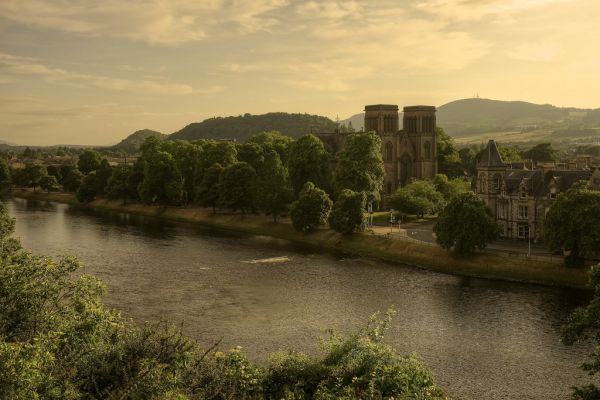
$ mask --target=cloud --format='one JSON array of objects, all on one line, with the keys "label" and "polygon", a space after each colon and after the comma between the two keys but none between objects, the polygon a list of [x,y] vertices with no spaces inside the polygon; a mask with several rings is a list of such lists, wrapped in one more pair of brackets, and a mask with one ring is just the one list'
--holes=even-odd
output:
[{"label": "cloud", "polygon": [[194,89],[190,86],[186,84],[168,82],[152,80],[136,80],[78,73],[67,71],[63,69],[49,67],[32,58],[16,56],[4,53],[0,53],[0,79],[6,78],[1,74],[20,75],[31,75],[43,77],[50,82],[60,82],[82,86],[93,86],[99,88],[120,91],[125,91],[143,94],[170,95],[185,95],[193,93]]},{"label": "cloud", "polygon": [[0,5],[0,17],[33,27],[96,37],[105,37],[122,38],[157,45],[172,45],[201,40],[225,25],[232,25],[234,30],[242,32],[253,32],[278,24],[278,20],[268,13],[286,5],[286,1],[280,0],[209,0],[195,1],[173,0],[141,0],[133,1],[111,0],[87,0],[83,2],[76,0],[1,0]]},{"label": "cloud", "polygon": [[535,43],[530,42],[526,43],[518,44],[508,53],[510,57],[520,60],[529,61],[552,62],[560,58],[562,54],[562,49],[557,43],[549,41],[544,41]]}]

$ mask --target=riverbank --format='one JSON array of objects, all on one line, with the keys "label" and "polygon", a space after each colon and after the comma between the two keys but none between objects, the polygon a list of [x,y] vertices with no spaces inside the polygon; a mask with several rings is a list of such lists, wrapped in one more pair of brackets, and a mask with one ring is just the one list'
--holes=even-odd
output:
[{"label": "riverbank", "polygon": [[152,206],[135,203],[123,205],[121,201],[96,200],[88,204],[80,204],[73,194],[34,192],[20,189],[13,191],[13,196],[66,203],[86,208],[124,212],[164,219],[198,224],[220,229],[274,237],[331,250],[389,261],[407,264],[439,272],[475,277],[534,283],[548,285],[578,288],[584,288],[587,281],[587,269],[570,269],[563,266],[535,260],[507,257],[491,254],[477,254],[468,258],[460,258],[440,247],[406,241],[389,239],[384,236],[365,234],[342,235],[327,229],[320,229],[314,232],[304,233],[294,230],[289,221],[285,219],[278,223],[273,223],[271,219],[262,216],[250,215],[212,213],[210,209],[191,207],[166,207]]}]

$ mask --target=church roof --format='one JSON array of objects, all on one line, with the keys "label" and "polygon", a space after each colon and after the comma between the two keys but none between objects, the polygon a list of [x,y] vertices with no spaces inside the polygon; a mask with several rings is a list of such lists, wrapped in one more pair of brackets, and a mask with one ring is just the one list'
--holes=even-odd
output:
[{"label": "church roof", "polygon": [[477,166],[497,166],[499,167],[504,166],[500,155],[499,150],[494,140],[489,140],[487,146],[479,155]]}]

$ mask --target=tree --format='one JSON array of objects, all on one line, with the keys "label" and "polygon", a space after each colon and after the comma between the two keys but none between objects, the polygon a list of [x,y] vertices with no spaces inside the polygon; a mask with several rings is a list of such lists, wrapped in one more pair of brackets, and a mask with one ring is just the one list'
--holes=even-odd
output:
[{"label": "tree", "polygon": [[545,161],[558,161],[558,152],[552,148],[551,143],[541,143],[524,152],[523,153],[523,158],[530,159],[536,162]]},{"label": "tree", "polygon": [[40,185],[42,178],[47,175],[47,170],[43,165],[35,164],[31,164],[26,166],[23,172],[24,176],[24,180],[27,187],[32,187],[35,192],[36,187]]},{"label": "tree", "polygon": [[75,165],[61,165],[59,168],[59,176],[60,176],[59,181],[64,187],[64,182],[67,177],[76,167]]},{"label": "tree", "polygon": [[7,161],[4,157],[0,157],[0,195],[6,194],[10,191],[12,184],[10,168]]},{"label": "tree", "polygon": [[86,149],[83,153],[79,155],[78,164],[77,162],[78,168],[83,174],[87,174],[100,168],[101,158],[100,154],[96,151],[90,149]]},{"label": "tree", "polygon": [[[167,152],[154,149],[149,154],[145,154],[143,162],[144,167],[143,178],[139,188],[139,195],[142,201],[149,204],[154,203],[164,205],[173,204],[177,204],[182,200],[183,192],[183,180],[172,155]],[[148,138],[153,140],[153,137]]]},{"label": "tree", "polygon": [[468,192],[471,185],[469,181],[463,178],[459,178],[449,179],[446,175],[440,174],[436,174],[432,180],[432,182],[438,192],[442,194],[443,197],[446,202],[457,196],[462,193]]},{"label": "tree", "polygon": [[62,176],[60,172],[60,168],[54,165],[49,165],[46,167],[48,175],[54,176],[57,180],[59,182],[63,181],[62,180]]},{"label": "tree", "polygon": [[219,200],[219,181],[223,168],[219,163],[215,163],[205,171],[202,180],[196,189],[195,202],[205,207],[212,207],[214,212]]},{"label": "tree", "polygon": [[444,198],[441,193],[437,191],[436,187],[431,181],[425,180],[413,180],[407,185],[397,190],[390,198],[390,203],[392,207],[405,214],[414,214],[421,218],[426,214],[434,214],[442,208]]},{"label": "tree", "polygon": [[383,185],[385,172],[381,152],[381,140],[377,134],[373,132],[367,133],[358,133],[348,134],[346,138],[346,143],[339,155],[337,167],[334,176],[334,188],[335,192],[338,196],[345,189],[349,189],[356,192],[364,192],[367,196],[367,200],[378,202]]},{"label": "tree", "polygon": [[131,178],[133,171],[133,167],[128,165],[119,165],[113,169],[111,177],[109,178],[105,189],[106,195],[109,199],[122,199],[124,204],[126,204],[127,200],[131,198],[135,198],[137,190],[136,185],[132,185]]},{"label": "tree", "polygon": [[289,148],[293,142],[292,138],[284,135],[277,131],[268,131],[252,135],[245,143],[255,143],[262,147],[263,151],[273,150],[278,153],[283,163],[287,164]]},{"label": "tree", "polygon": [[40,181],[40,187],[44,190],[46,190],[49,194],[51,190],[52,191],[59,189],[59,185],[58,181],[56,177],[52,175],[44,175]]},{"label": "tree", "polygon": [[521,150],[516,146],[499,146],[499,152],[503,162],[506,163],[517,162],[522,161]]},{"label": "tree", "polygon": [[345,234],[349,234],[360,228],[363,222],[366,203],[366,195],[362,192],[355,192],[349,189],[344,189],[338,197],[332,208],[328,221],[331,228],[336,231]]},{"label": "tree", "polygon": [[490,209],[473,192],[467,192],[459,195],[451,200],[439,214],[437,222],[434,226],[433,230],[436,235],[436,241],[441,247],[452,250],[461,255],[467,255],[472,253],[477,249],[481,250],[498,237],[500,233],[500,227],[496,222]]},{"label": "tree", "polygon": [[459,150],[458,153],[462,168],[469,176],[474,176],[476,171],[477,156],[477,152],[471,147],[466,147]]},{"label": "tree", "polygon": [[264,161],[257,171],[256,188],[256,195],[257,203],[262,211],[272,216],[275,223],[280,214],[288,209],[290,202],[292,201],[293,195],[289,180],[288,172],[282,162],[278,153],[274,150],[267,150]]},{"label": "tree", "polygon": [[291,144],[289,151],[288,161],[288,165],[291,184],[296,195],[301,191],[306,182],[313,182],[317,187],[326,188],[329,186],[330,174],[329,168],[330,164],[329,155],[320,139],[311,134],[303,136]]},{"label": "tree", "polygon": [[63,188],[66,192],[76,192],[79,188],[83,180],[83,174],[77,169],[71,169],[70,171],[63,180],[62,184]]},{"label": "tree", "polygon": [[[592,360],[585,363],[580,367],[592,376],[600,372],[600,343],[600,263],[591,267],[589,275],[589,286],[593,289],[594,293],[592,298],[586,307],[579,307],[571,313],[567,322],[562,329],[561,339],[564,344],[571,346],[576,343],[581,342],[586,343],[591,341],[595,344],[596,352],[591,354]],[[589,400],[600,398],[600,388],[593,384],[587,386],[574,388],[572,399]]]},{"label": "tree", "polygon": [[261,166],[264,161],[264,155],[265,151],[259,144],[252,142],[246,142],[237,146],[237,157],[238,161],[247,163],[251,166],[257,171]]},{"label": "tree", "polygon": [[318,188],[311,182],[306,182],[299,194],[298,199],[291,204],[290,211],[290,215],[293,226],[296,230],[303,231],[308,231],[313,230],[326,223],[332,207],[332,202],[326,192]]},{"label": "tree", "polygon": [[465,171],[464,170],[457,150],[456,149],[453,138],[444,132],[446,131],[439,127],[436,130],[436,146],[438,167],[438,171],[450,177],[455,177],[464,176]]},{"label": "tree", "polygon": [[96,192],[98,196],[103,196],[105,193],[105,189],[108,182],[108,179],[112,176],[113,170],[105,157],[101,161],[100,165],[96,171]]},{"label": "tree", "polygon": [[564,251],[569,253],[564,262],[570,266],[582,266],[585,258],[597,255],[600,248],[600,192],[587,189],[587,182],[582,181],[573,185],[567,192],[559,194],[556,200],[551,206],[545,217],[544,228],[544,239],[550,249],[554,251]]},{"label": "tree", "polygon": [[98,194],[98,180],[96,171],[92,171],[86,175],[83,179],[81,184],[78,189],[76,195],[78,201],[82,203],[86,203],[90,202],[94,200]]},{"label": "tree", "polygon": [[248,164],[244,162],[237,162],[224,169],[220,176],[219,183],[219,204],[224,207],[235,211],[240,210],[243,214],[255,208],[256,171]]},{"label": "tree", "polygon": [[183,199],[186,203],[193,199],[197,177],[200,173],[200,159],[201,161],[203,151],[201,146],[182,140],[171,140],[167,141],[163,141],[161,148],[165,151],[172,155],[183,180]]}]

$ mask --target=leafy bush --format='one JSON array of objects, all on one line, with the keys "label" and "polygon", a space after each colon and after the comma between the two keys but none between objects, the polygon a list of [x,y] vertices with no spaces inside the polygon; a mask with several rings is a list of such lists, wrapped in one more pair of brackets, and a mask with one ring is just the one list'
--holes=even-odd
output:
[{"label": "leafy bush", "polygon": [[300,193],[298,199],[290,205],[290,214],[293,226],[296,230],[303,231],[315,230],[318,226],[325,224],[329,215],[332,206],[332,202],[326,192],[318,188],[311,182],[307,182]]},{"label": "leafy bush", "polygon": [[363,218],[366,202],[366,195],[362,192],[355,192],[349,189],[346,189],[341,192],[333,206],[331,214],[329,216],[329,223],[331,228],[336,231],[342,233],[347,234],[351,233],[360,228],[363,222]]}]

